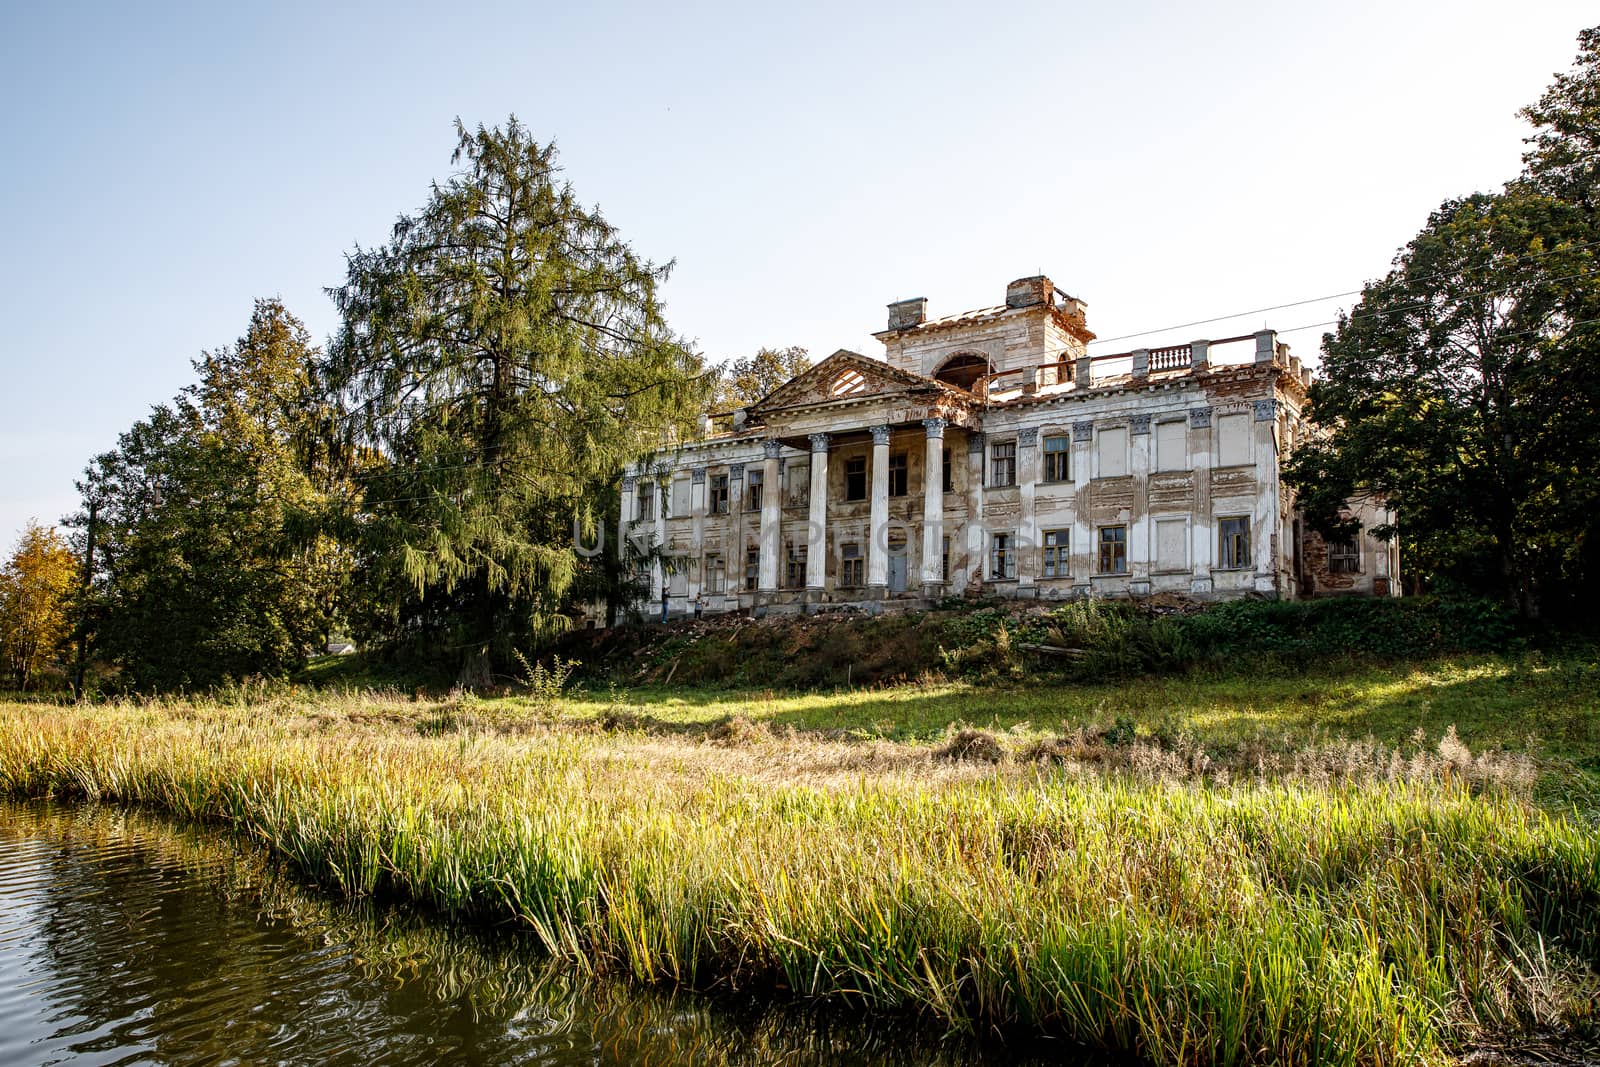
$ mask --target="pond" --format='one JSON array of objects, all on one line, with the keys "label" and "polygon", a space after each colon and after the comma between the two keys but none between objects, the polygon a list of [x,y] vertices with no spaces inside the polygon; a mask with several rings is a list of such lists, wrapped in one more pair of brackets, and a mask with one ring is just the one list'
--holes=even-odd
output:
[{"label": "pond", "polygon": [[405,909],[337,903],[300,887],[277,865],[223,835],[118,809],[0,803],[0,1067],[51,1064],[507,1064],[821,1064],[978,1065],[1030,1062],[1053,1050],[988,1048],[945,1038],[938,1028],[896,1018],[871,1023],[792,1008],[660,992],[583,978],[542,961],[519,938],[465,929]]}]

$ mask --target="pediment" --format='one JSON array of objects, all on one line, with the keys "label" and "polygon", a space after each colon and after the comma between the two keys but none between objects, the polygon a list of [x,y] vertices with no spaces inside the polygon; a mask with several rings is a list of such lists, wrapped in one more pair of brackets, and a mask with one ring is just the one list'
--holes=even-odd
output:
[{"label": "pediment", "polygon": [[748,409],[752,417],[788,408],[920,393],[951,392],[960,395],[965,394],[933,379],[898,369],[883,362],[846,350],[839,350],[777,388]]}]

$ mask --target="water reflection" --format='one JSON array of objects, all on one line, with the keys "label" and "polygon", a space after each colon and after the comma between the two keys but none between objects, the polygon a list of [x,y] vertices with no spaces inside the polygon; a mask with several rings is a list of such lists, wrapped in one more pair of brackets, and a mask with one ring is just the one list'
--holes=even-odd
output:
[{"label": "water reflection", "polygon": [[868,1026],[804,1013],[656,993],[577,978],[534,957],[517,938],[488,938],[403,911],[337,904],[297,888],[272,864],[215,836],[122,811],[0,804],[0,1065],[313,1063],[322,1064],[838,1064],[965,1065],[1021,1062],[1016,1053],[953,1044],[902,1020]]}]

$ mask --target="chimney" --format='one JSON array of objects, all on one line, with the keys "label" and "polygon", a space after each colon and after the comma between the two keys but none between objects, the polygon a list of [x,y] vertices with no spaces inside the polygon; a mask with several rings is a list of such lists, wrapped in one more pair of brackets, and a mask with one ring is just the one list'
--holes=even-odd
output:
[{"label": "chimney", "polygon": [[1006,306],[1010,308],[1023,308],[1042,304],[1047,305],[1053,303],[1054,285],[1048,277],[1040,275],[1012,281],[1007,287],[1006,296]]},{"label": "chimney", "polygon": [[906,329],[917,326],[926,321],[926,298],[915,298],[891,303],[887,305],[889,313],[887,329],[894,330]]}]

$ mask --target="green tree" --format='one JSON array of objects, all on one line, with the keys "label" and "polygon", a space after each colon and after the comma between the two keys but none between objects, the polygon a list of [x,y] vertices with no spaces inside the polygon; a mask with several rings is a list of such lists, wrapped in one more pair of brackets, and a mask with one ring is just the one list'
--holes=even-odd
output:
[{"label": "green tree", "polygon": [[79,572],[78,558],[58,531],[30,521],[11,556],[0,570],[0,657],[19,690],[29,690],[41,671],[58,657],[72,631],[71,611],[73,588]]},{"label": "green tree", "polygon": [[1429,578],[1500,593],[1526,615],[1538,614],[1541,593],[1559,581],[1581,580],[1581,537],[1594,509],[1593,489],[1579,484],[1581,471],[1600,461],[1600,426],[1591,419],[1566,417],[1573,383],[1594,336],[1583,309],[1594,301],[1596,249],[1586,246],[1582,220],[1574,206],[1522,189],[1446,202],[1401,253],[1388,276],[1367,286],[1358,305],[1324,341],[1323,378],[1311,387],[1312,412],[1327,432],[1296,450],[1285,471],[1312,523],[1329,532],[1340,525],[1339,510],[1348,496],[1374,492],[1398,508],[1414,566]]},{"label": "green tree", "polygon": [[718,379],[713,407],[722,412],[754,403],[813,365],[808,352],[804,347],[792,346],[779,349],[763,347],[750,357],[734,359],[725,364]]},{"label": "green tree", "polygon": [[539,145],[513,117],[504,128],[469,130],[457,121],[456,173],[436,186],[423,209],[398,221],[387,245],[350,254],[346,283],[332,293],[344,321],[328,363],[329,375],[359,427],[358,439],[383,460],[365,471],[359,508],[366,580],[377,593],[369,622],[393,643],[405,639],[461,652],[460,682],[487,685],[517,641],[550,633],[565,622],[559,610],[579,568],[572,529],[593,537],[606,522],[599,488],[617,479],[624,464],[650,451],[669,429],[687,433],[710,388],[699,361],[667,327],[657,291],[669,268],[639,258],[597,210],[585,208],[559,176],[554,146]]},{"label": "green tree", "polygon": [[1600,25],[1580,32],[1578,57],[1571,72],[1559,74],[1538,102],[1520,112],[1536,129],[1527,142],[1530,147],[1524,155],[1525,181],[1539,191],[1580,207],[1593,220],[1600,208]]},{"label": "green tree", "polygon": [[[318,355],[302,325],[276,300],[257,301],[248,329],[237,345],[205,354],[194,364],[200,380],[119,437],[118,447],[92,461],[78,489],[96,508],[95,578],[90,602],[96,655],[121,669],[126,684],[141,689],[205,687],[251,675],[280,676],[303,664],[310,649],[327,635],[338,576],[348,570],[347,554],[320,530],[331,474],[306,413],[316,411],[311,370]],[[87,535],[87,514],[72,520]]]}]

